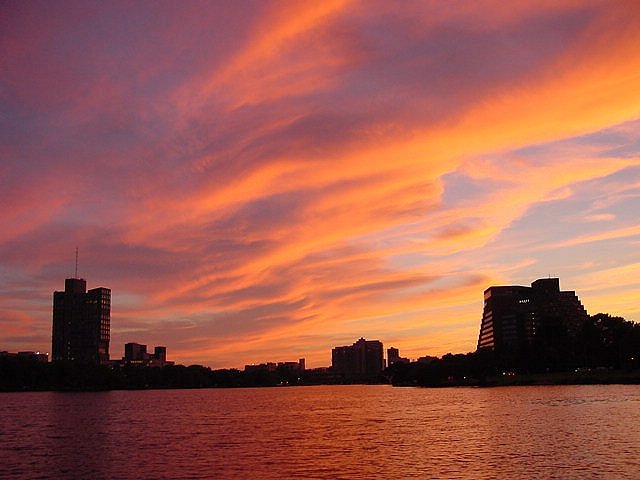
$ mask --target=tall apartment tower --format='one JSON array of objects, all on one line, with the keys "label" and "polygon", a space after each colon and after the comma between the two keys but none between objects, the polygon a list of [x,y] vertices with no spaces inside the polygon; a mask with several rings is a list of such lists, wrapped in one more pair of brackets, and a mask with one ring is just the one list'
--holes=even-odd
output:
[{"label": "tall apartment tower", "polygon": [[377,340],[367,340],[361,338],[350,346],[341,346],[332,348],[332,368],[337,372],[349,377],[373,377],[378,375],[384,369],[383,348],[383,343]]},{"label": "tall apartment tower", "polygon": [[535,280],[530,287],[520,286],[493,286],[484,291],[484,305],[482,321],[478,342],[478,350],[492,350],[499,354],[517,354],[548,340],[549,332],[556,334],[560,332],[568,338],[576,337],[588,314],[574,291],[560,291],[559,278],[550,278]]},{"label": "tall apartment tower", "polygon": [[109,359],[111,289],[100,287],[86,291],[86,280],[78,278],[70,278],[65,280],[65,291],[55,291],[53,295],[52,357],[52,361],[72,361],[95,364],[106,363]]}]

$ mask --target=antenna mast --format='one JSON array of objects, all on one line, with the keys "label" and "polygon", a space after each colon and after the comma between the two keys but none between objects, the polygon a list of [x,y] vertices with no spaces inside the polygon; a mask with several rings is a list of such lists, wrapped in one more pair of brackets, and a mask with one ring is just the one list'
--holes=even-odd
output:
[{"label": "antenna mast", "polygon": [[75,274],[74,278],[78,279],[78,247],[76,247],[75,254]]}]

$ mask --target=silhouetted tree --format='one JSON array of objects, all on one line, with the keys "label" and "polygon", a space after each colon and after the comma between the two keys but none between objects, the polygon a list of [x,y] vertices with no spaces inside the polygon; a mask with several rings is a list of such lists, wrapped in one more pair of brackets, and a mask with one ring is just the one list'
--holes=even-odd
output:
[{"label": "silhouetted tree", "polygon": [[640,324],[628,321],[621,317],[617,317],[602,313],[591,316],[584,325],[580,334],[581,352],[584,366],[588,368],[603,367],[618,369],[636,367],[640,351]]}]

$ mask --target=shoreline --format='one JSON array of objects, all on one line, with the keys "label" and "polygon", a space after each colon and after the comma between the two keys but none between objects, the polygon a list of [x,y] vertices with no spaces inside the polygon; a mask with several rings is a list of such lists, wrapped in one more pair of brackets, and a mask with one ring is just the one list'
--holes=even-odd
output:
[{"label": "shoreline", "polygon": [[466,387],[489,388],[511,386],[550,386],[573,385],[640,385],[640,370],[633,371],[605,371],[583,372],[560,372],[529,374],[501,375],[488,376],[482,379],[472,378],[460,380],[449,380],[441,382],[426,383],[412,382],[394,384],[394,386],[403,387],[409,386],[431,388]]},{"label": "shoreline", "polygon": [[288,388],[330,385],[388,385],[401,388],[406,387],[435,388],[458,388],[462,387],[479,388],[487,388],[517,386],[521,387],[528,386],[597,385],[640,385],[640,370],[632,371],[573,372],[559,372],[539,374],[499,375],[489,376],[483,379],[470,378],[461,380],[448,380],[443,382],[431,383],[408,382],[404,383],[381,382],[319,383],[279,385],[245,385],[231,386],[227,385],[213,386],[188,386],[182,387],[170,386],[166,387],[150,386],[126,388],[25,388],[1,389],[0,393],[39,392],[58,392],[62,393],[153,390],[224,389],[268,388]]}]

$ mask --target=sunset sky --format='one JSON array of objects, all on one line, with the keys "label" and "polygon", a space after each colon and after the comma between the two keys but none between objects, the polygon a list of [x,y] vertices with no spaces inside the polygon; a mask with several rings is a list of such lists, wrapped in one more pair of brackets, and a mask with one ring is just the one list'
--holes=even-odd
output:
[{"label": "sunset sky", "polygon": [[220,368],[306,357],[308,367],[329,366],[331,347],[374,338],[412,358],[475,350],[482,311],[482,292],[493,284],[529,284],[538,277],[558,276],[563,289],[576,291],[589,313],[606,312],[640,322],[640,1],[406,1],[231,1],[65,2],[3,1],[0,9],[0,350],[51,350],[52,291],[64,289],[64,278],[74,275],[75,247],[80,251],[79,274],[92,287],[112,288],[111,358],[121,358],[126,341],[168,346],[168,359]]}]

